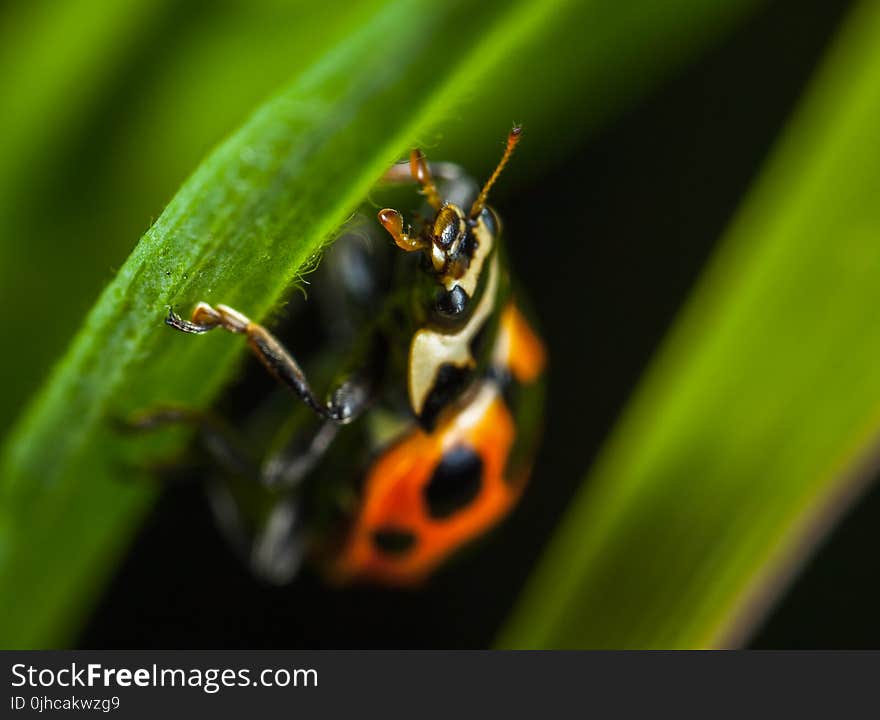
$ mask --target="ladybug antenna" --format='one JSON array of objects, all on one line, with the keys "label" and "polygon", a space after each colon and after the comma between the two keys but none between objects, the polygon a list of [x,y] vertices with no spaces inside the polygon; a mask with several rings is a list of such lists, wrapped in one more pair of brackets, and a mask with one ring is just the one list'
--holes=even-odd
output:
[{"label": "ladybug antenna", "polygon": [[479,195],[471,207],[469,214],[469,219],[474,219],[479,216],[485,207],[489,191],[495,183],[509,160],[513,152],[521,137],[522,129],[521,125],[514,125],[508,135],[505,150],[501,159],[490,177],[481,190]]}]

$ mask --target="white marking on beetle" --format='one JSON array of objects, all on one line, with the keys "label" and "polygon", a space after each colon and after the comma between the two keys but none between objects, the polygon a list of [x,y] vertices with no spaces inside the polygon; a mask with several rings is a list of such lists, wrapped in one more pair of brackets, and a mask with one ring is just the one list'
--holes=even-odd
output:
[{"label": "white marking on beetle", "polygon": [[411,407],[417,416],[421,414],[428,396],[434,384],[441,365],[448,364],[466,368],[474,365],[475,361],[470,350],[470,342],[484,324],[491,313],[496,300],[499,270],[497,255],[492,261],[486,286],[479,303],[468,322],[458,333],[448,334],[425,328],[416,332],[411,343],[409,358],[409,394]]}]

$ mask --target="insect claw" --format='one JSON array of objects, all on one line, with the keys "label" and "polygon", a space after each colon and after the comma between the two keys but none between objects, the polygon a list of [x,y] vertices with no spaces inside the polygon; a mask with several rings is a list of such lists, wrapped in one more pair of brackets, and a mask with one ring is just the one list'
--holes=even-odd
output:
[{"label": "insect claw", "polygon": [[165,319],[165,324],[177,330],[192,334],[202,334],[213,328],[213,326],[207,325],[201,325],[184,320],[172,310],[174,309],[170,307],[168,313]]},{"label": "insect claw", "polygon": [[173,311],[173,306],[169,306],[165,321],[166,324],[173,327],[177,327],[183,323],[182,318],[178,314]]}]

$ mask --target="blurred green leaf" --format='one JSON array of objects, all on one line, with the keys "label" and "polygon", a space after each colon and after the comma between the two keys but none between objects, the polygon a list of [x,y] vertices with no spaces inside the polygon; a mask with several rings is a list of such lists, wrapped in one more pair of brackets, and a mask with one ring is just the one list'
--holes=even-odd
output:
[{"label": "blurred green leaf", "polygon": [[131,0],[125,3],[107,3],[100,0],[69,0],[60,3],[37,1],[11,4],[0,10],[0,67],[7,68],[0,89],[0,104],[5,110],[0,116],[0,214],[3,205],[19,197],[19,187],[29,185],[28,173],[33,173],[60,144],[63,136],[73,133],[100,97],[128,56],[138,47],[137,38],[149,35],[167,6],[167,0]]},{"label": "blurred green leaf", "polygon": [[573,503],[499,642],[504,647],[701,648],[742,643],[780,587],[864,483],[880,430],[880,216],[880,155],[877,151],[877,119],[880,115],[880,4],[866,0],[849,19],[811,89]]}]

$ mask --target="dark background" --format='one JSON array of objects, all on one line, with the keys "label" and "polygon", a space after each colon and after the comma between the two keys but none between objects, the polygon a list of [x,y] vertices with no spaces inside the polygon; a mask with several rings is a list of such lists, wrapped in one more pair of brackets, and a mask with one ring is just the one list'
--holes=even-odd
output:
[{"label": "dark background", "polygon": [[[80,639],[80,647],[199,648],[273,647],[336,648],[430,648],[487,647],[494,637],[585,470],[584,456],[593,457],[784,125],[850,3],[772,1],[706,55],[634,107],[546,175],[495,198],[505,223],[514,267],[530,269],[526,283],[552,357],[547,435],[528,491],[509,521],[434,577],[422,590],[405,592],[374,589],[329,590],[310,573],[284,589],[258,584],[233,556],[215,528],[202,492],[194,485],[170,486],[155,508]],[[866,550],[879,542],[880,491],[875,490],[848,516],[789,591],[752,642],[760,648],[858,648],[880,646],[878,567]],[[551,246],[545,238],[562,238],[572,217],[595,243]],[[574,308],[583,313],[576,336],[565,322]],[[591,398],[587,406],[573,406],[570,397]],[[559,217],[547,217],[546,208],[560,208]]]}]

